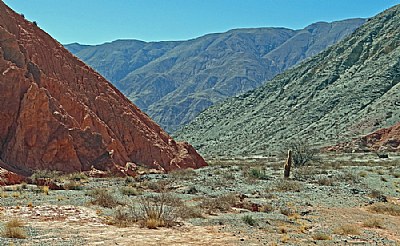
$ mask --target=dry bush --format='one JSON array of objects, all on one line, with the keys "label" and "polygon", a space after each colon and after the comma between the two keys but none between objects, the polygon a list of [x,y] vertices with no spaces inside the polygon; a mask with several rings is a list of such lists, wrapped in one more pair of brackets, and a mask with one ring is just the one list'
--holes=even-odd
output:
[{"label": "dry bush", "polygon": [[279,180],[281,181],[277,182],[274,184],[275,188],[276,191],[285,192],[290,192],[288,191],[295,192],[299,192],[303,189],[303,185],[299,182],[290,180]]},{"label": "dry bush", "polygon": [[307,141],[303,141],[297,140],[298,141],[294,141],[286,146],[285,151],[284,151],[286,156],[287,149],[291,149],[292,151],[292,157],[293,165],[294,167],[298,167],[303,166],[315,161],[318,161],[318,150],[311,147],[311,146]]},{"label": "dry bush", "polygon": [[333,178],[325,177],[321,177],[317,179],[317,183],[320,185],[325,186],[333,186],[334,184],[334,180]]},{"label": "dry bush", "polygon": [[127,196],[135,196],[140,195],[143,193],[141,192],[136,188],[131,186],[122,186],[124,187],[119,188],[120,193]]},{"label": "dry bush", "polygon": [[6,238],[14,238],[23,239],[27,238],[27,236],[23,228],[24,224],[25,223],[16,218],[15,218],[13,219],[12,219],[6,223],[4,228],[2,231],[2,236]]},{"label": "dry bush", "polygon": [[218,212],[226,212],[230,210],[234,205],[238,203],[238,199],[236,195],[234,194],[228,194],[223,196],[214,198],[204,198],[202,202],[200,203],[200,207],[207,210],[209,212],[207,213]]},{"label": "dry bush", "polygon": [[113,208],[121,204],[107,189],[99,188],[91,191],[89,194],[93,199],[91,202],[92,204],[97,205],[108,208]]},{"label": "dry bush", "polygon": [[336,228],[334,231],[335,234],[344,235],[358,235],[360,234],[360,230],[358,226],[353,224],[345,224]]},{"label": "dry bush", "polygon": [[188,168],[186,169],[180,169],[174,170],[170,172],[169,171],[169,176],[174,179],[182,180],[191,179],[196,176],[197,176],[197,173],[192,168]]},{"label": "dry bush", "polygon": [[138,220],[141,226],[146,227],[150,229],[154,229],[158,227],[169,227],[177,224],[178,214],[177,207],[183,204],[180,200],[172,196],[168,193],[163,192],[155,196],[142,197],[139,201]]},{"label": "dry bush", "polygon": [[327,234],[320,232],[318,232],[312,235],[313,240],[331,240],[331,236]]},{"label": "dry bush", "polygon": [[110,221],[108,221],[108,224],[111,224],[120,227],[126,227],[138,221],[138,214],[135,208],[136,207],[131,206],[127,207],[118,206],[113,212],[113,215]]},{"label": "dry bush", "polygon": [[68,181],[62,185],[63,189],[68,190],[83,190],[84,187],[83,186],[81,182],[80,181],[70,180]]},{"label": "dry bush", "polygon": [[395,204],[391,203],[387,203],[379,202],[381,203],[376,203],[370,206],[368,209],[370,211],[383,214],[387,214],[395,216],[400,216],[400,205]]},{"label": "dry bush", "polygon": [[365,227],[374,228],[384,228],[383,224],[383,220],[382,219],[372,218],[370,219],[369,219],[363,222],[363,224]]},{"label": "dry bush", "polygon": [[287,216],[293,216],[297,214],[297,213],[296,209],[290,206],[285,206],[280,208],[280,213]]},{"label": "dry bush", "polygon": [[269,213],[273,211],[275,210],[273,209],[275,209],[273,205],[269,204],[265,204],[263,205],[259,208],[260,213],[261,212]]}]

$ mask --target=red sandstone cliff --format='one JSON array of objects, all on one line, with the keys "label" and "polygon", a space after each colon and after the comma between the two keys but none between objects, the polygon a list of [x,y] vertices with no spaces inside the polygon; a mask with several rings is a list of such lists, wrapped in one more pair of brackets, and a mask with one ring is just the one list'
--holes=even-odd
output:
[{"label": "red sandstone cliff", "polygon": [[400,122],[395,125],[388,128],[384,128],[355,140],[345,143],[339,144],[339,145],[326,148],[327,150],[340,151],[381,151],[379,150],[386,151],[400,151]]},{"label": "red sandstone cliff", "polygon": [[68,172],[89,170],[92,166],[96,169],[118,171],[129,162],[154,168],[169,170],[187,167],[196,168],[207,165],[202,157],[188,143],[177,143],[146,115],[142,112],[101,76],[70,53],[60,44],[39,28],[13,11],[0,0],[0,158],[3,163],[3,167],[26,176],[36,169],[48,169]]}]

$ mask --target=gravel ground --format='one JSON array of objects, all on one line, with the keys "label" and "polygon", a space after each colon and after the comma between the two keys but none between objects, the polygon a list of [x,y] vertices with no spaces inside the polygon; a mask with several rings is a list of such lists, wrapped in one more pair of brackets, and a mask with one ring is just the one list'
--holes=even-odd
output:
[{"label": "gravel ground", "polygon": [[[107,245],[111,244],[126,245],[333,245],[400,245],[400,157],[392,154],[389,159],[380,159],[370,154],[353,154],[333,155],[321,155],[320,161],[303,167],[293,169],[289,180],[282,180],[282,170],[283,162],[273,158],[266,158],[209,160],[210,166],[197,170],[189,170],[179,171],[168,174],[142,174],[135,178],[89,178],[76,181],[78,185],[72,190],[51,190],[47,192],[35,185],[27,184],[4,187],[0,189],[1,228],[3,232],[9,218],[18,218],[25,222],[24,229],[27,239],[12,239],[0,236],[0,245],[75,245]],[[133,222],[117,227],[115,222],[118,214],[118,209],[132,209],[134,216],[151,196],[160,197],[166,194],[175,198],[165,204],[174,216],[175,225],[170,228],[160,228],[154,231],[146,228],[142,228]],[[108,191],[117,203],[107,208],[95,203],[93,192],[97,189]],[[391,205],[395,212],[382,211],[374,212],[369,208],[381,205]],[[379,225],[368,226],[366,220],[380,221]],[[134,234],[141,235],[140,240],[134,240]],[[157,240],[150,240],[157,234]],[[125,232],[130,227],[130,233]],[[120,232],[123,236],[116,236]]]}]

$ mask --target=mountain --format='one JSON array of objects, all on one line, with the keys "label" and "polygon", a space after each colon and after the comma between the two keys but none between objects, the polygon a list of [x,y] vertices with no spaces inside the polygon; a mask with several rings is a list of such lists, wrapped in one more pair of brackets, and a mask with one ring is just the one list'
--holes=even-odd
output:
[{"label": "mountain", "polygon": [[148,43],[135,40],[120,40],[100,45],[92,46],[75,44],[65,45],[68,49],[107,78],[141,109],[149,115],[167,131],[172,132],[189,122],[202,111],[217,102],[232,96],[238,95],[261,85],[267,80],[272,78],[277,74],[306,58],[314,55],[342,39],[364,23],[365,19],[351,19],[332,23],[320,22],[311,25],[301,30],[294,30],[283,28],[270,28],[236,29],[223,33],[206,35],[192,40],[172,42],[152,42]]},{"label": "mountain", "polygon": [[105,79],[70,53],[60,44],[33,23],[28,21],[21,15],[17,14],[0,1],[0,160],[0,167],[22,175],[30,175],[35,169],[46,169],[70,172],[91,170],[92,167],[101,170],[109,170],[115,173],[126,171],[126,166],[142,165],[154,168],[168,170],[186,167],[198,167],[206,165],[204,161],[189,144],[176,142],[145,114],[143,113]]},{"label": "mountain", "polygon": [[400,50],[400,6],[396,6],[371,19],[347,38],[310,59],[276,77],[259,88],[236,97],[227,100],[206,110],[176,135],[180,138],[190,142],[201,152],[208,155],[243,155],[266,154],[273,152],[292,141],[308,141],[312,144],[322,146],[347,141],[354,137],[370,133],[381,128],[391,126],[400,121]]}]

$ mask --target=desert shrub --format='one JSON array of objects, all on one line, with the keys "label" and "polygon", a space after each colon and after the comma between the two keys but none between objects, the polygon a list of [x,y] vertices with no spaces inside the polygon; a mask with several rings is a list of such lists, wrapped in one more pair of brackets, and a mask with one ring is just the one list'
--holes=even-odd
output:
[{"label": "desert shrub", "polygon": [[274,184],[276,192],[277,191],[284,192],[288,192],[290,191],[295,192],[299,192],[303,189],[303,185],[299,182],[290,180],[279,180],[281,181],[277,182]]},{"label": "desert shrub", "polygon": [[261,168],[252,168],[247,171],[246,176],[252,179],[258,179],[267,180],[268,178],[268,177],[265,170]]},{"label": "desert shrub", "polygon": [[71,180],[68,181],[62,185],[63,189],[68,190],[82,190],[83,188],[83,187],[82,183],[77,181]]},{"label": "desert shrub", "polygon": [[56,180],[61,176],[61,172],[57,171],[49,170],[35,170],[31,176],[31,180],[35,183],[36,183],[38,179],[47,179],[55,181]]},{"label": "desert shrub", "polygon": [[16,218],[12,219],[6,223],[5,224],[4,228],[2,231],[2,236],[8,238],[14,238],[23,239],[27,238],[27,236],[23,228],[24,224],[22,221]]},{"label": "desert shrub", "polygon": [[287,216],[292,216],[296,214],[297,213],[295,208],[288,206],[284,206],[280,208],[280,213]]},{"label": "desert shrub", "polygon": [[400,178],[400,172],[393,172],[392,174],[394,178]]},{"label": "desert shrub", "polygon": [[202,211],[200,208],[191,206],[183,205],[176,208],[176,211],[180,218],[184,219],[197,218],[204,218]]},{"label": "desert shrub", "polygon": [[320,185],[325,186],[333,186],[334,184],[334,179],[327,177],[321,177],[317,179],[317,183]]},{"label": "desert shrub", "polygon": [[120,188],[119,187],[119,192],[120,190],[121,194],[128,196],[136,196],[141,194],[141,192],[134,187],[130,186],[124,186]]},{"label": "desert shrub", "polygon": [[114,209],[112,217],[110,221],[108,221],[108,224],[111,224],[120,227],[125,227],[130,225],[138,221],[138,214],[134,206],[125,207],[119,206]]},{"label": "desert shrub", "polygon": [[334,231],[335,234],[344,235],[358,235],[360,234],[360,230],[358,226],[357,225],[349,224],[345,224],[336,228]]},{"label": "desert shrub", "polygon": [[387,203],[379,202],[381,203],[376,203],[370,206],[368,209],[369,210],[373,212],[384,214],[387,214],[395,216],[400,216],[400,205],[399,205],[392,203]]},{"label": "desert shrub", "polygon": [[318,232],[314,234],[313,233],[312,238],[315,240],[331,240],[331,236],[327,234],[320,232]]},{"label": "desert shrub", "polygon": [[262,205],[259,209],[260,212],[263,212],[268,213],[274,211],[274,206],[273,206],[270,204],[266,204]]},{"label": "desert shrub", "polygon": [[255,219],[250,215],[246,215],[242,217],[242,221],[247,224],[251,226],[253,226],[257,225],[257,223]]},{"label": "desert shrub", "polygon": [[180,169],[174,170],[169,173],[169,176],[175,179],[181,180],[190,179],[198,175],[197,174],[192,168],[188,168],[186,169]]},{"label": "desert shrub", "polygon": [[367,219],[367,220],[363,222],[363,224],[365,227],[374,228],[384,228],[383,224],[383,220],[382,219],[372,218],[371,219]]},{"label": "desert shrub", "polygon": [[204,198],[202,202],[200,203],[200,207],[206,209],[209,213],[214,212],[226,212],[230,210],[238,201],[238,199],[236,195],[232,194],[228,194],[223,196],[214,198]]},{"label": "desert shrub", "polygon": [[352,171],[348,171],[346,172],[345,172],[335,175],[335,179],[344,181],[350,183],[355,184],[360,182],[360,178],[359,174]]},{"label": "desert shrub", "polygon": [[81,172],[73,172],[75,173],[71,173],[64,176],[69,180],[76,181],[83,181],[88,179],[88,177],[85,173]]},{"label": "desert shrub", "polygon": [[285,156],[287,148],[292,150],[292,156],[293,166],[297,167],[306,165],[310,163],[311,162],[316,161],[318,160],[317,155],[319,150],[312,148],[310,144],[306,141],[301,141],[297,140],[299,141],[294,141],[287,145],[285,149]]},{"label": "desert shrub", "polygon": [[108,208],[113,208],[117,206],[122,204],[107,190],[102,188],[98,188],[93,190],[88,194],[93,198],[91,202],[92,204],[97,205]]},{"label": "desert shrub", "polygon": [[173,197],[168,193],[163,192],[155,196],[142,197],[139,201],[138,220],[141,226],[146,227],[150,229],[154,229],[158,227],[169,227],[175,225],[177,222],[178,215],[176,205],[182,205],[181,201]]}]

